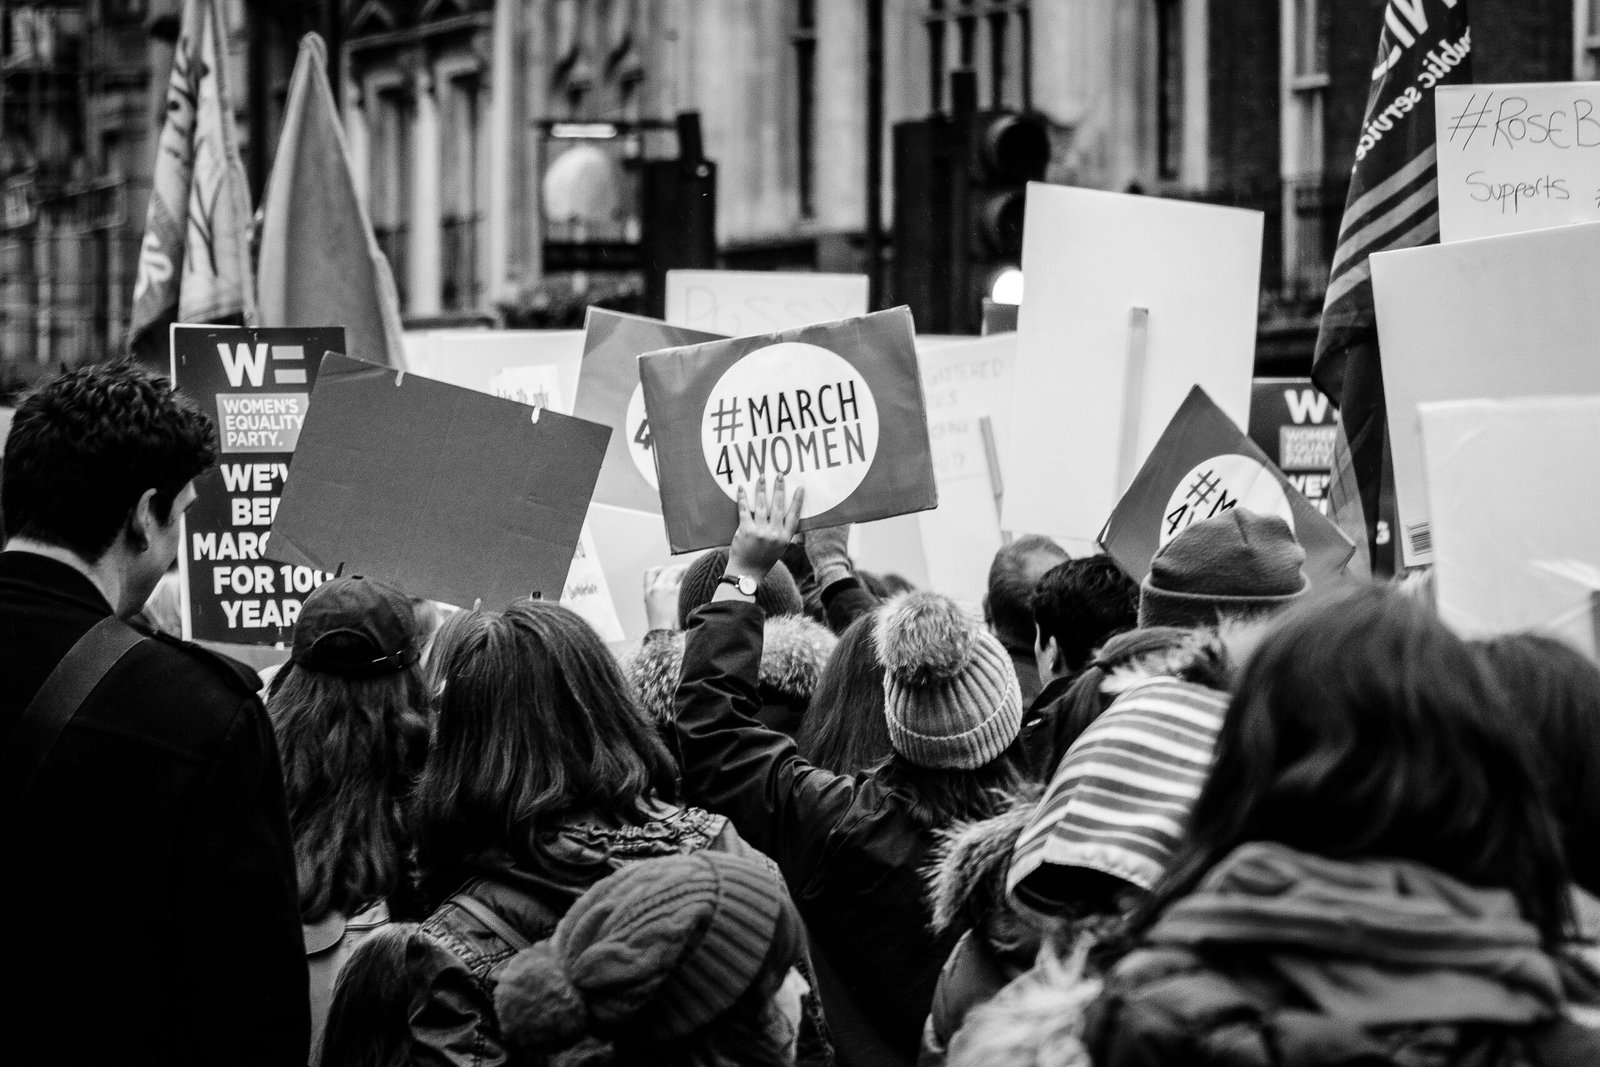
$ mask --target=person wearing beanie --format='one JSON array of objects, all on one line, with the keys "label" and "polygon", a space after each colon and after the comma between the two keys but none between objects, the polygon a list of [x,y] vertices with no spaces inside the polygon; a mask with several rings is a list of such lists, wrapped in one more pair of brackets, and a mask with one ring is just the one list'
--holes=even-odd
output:
[{"label": "person wearing beanie", "polygon": [[1269,612],[1288,606],[1309,592],[1310,584],[1304,572],[1305,554],[1286,522],[1277,516],[1265,516],[1237,507],[1188,527],[1155,553],[1140,592],[1139,627],[1167,626],[1190,629],[1216,626],[1219,619]]},{"label": "person wearing beanie", "polygon": [[[775,860],[808,927],[818,989],[839,1063],[846,1066],[914,1064],[938,975],[957,935],[931,935],[920,875],[946,826],[998,814],[1024,786],[1015,751],[1022,710],[1020,690],[1006,650],[984,625],[945,597],[916,592],[877,609],[873,637],[884,672],[884,715],[893,753],[879,765],[853,776],[832,773],[803,760],[791,739],[758,723],[762,614],[753,597],[758,582],[781,556],[799,524],[800,494],[789,500],[780,477],[771,488],[759,481],[752,499],[741,492],[739,528],[730,550],[727,572],[713,597],[690,618],[672,729],[686,799],[727,816],[747,841]],[[838,545],[844,539],[836,531],[821,540]]]},{"label": "person wearing beanie", "polygon": [[411,601],[392,586],[357,576],[330,579],[306,597],[294,629],[290,659],[271,681],[267,704],[282,761],[299,886],[301,919],[310,979],[313,1052],[318,1048],[336,977],[358,944],[396,917],[420,917],[410,857],[416,841],[405,814],[411,783],[420,771],[428,748],[427,689],[419,664],[419,634]]},{"label": "person wearing beanie", "polygon": [[776,869],[762,859],[704,852],[638,862],[600,881],[572,906],[549,938],[519,952],[499,970],[495,991],[496,1012],[507,1043],[531,1062],[619,1067],[668,1067],[721,1063],[776,1067],[793,1064],[805,981],[796,967],[804,956],[805,930]]},{"label": "person wearing beanie", "polygon": [[[829,628],[805,615],[799,593],[781,561],[757,589],[756,600],[766,616],[760,679],[764,704],[757,716],[765,725],[795,737],[809,710],[812,695],[837,642]],[[710,601],[718,576],[727,569],[727,549],[710,551],[688,566],[653,568],[646,575],[646,610],[651,626],[639,648],[622,658],[623,671],[638,692],[641,704],[658,724],[668,723],[681,670],[683,647],[681,624],[695,607]],[[678,627],[668,626],[670,606],[681,620]]]}]

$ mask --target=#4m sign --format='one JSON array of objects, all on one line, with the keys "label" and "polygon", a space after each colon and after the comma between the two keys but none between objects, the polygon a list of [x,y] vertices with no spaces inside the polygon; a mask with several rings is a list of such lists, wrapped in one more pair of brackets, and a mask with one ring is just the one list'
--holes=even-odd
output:
[{"label": "#4m sign", "polygon": [[791,487],[804,487],[803,529],[869,520],[929,509],[937,504],[924,401],[908,311],[902,308],[831,324],[666,350],[645,356],[639,366],[661,481],[661,498],[672,550],[677,553],[729,543],[737,524],[736,494],[781,473]]},{"label": "#4m sign", "polygon": [[218,466],[196,480],[197,498],[183,520],[180,580],[185,638],[240,644],[276,644],[287,640],[305,596],[327,576],[311,568],[278,563],[268,553],[269,534],[307,412],[318,365],[326,352],[343,349],[343,328],[273,329],[175,325],[171,331],[172,375],[175,384],[215,419],[218,437]]}]

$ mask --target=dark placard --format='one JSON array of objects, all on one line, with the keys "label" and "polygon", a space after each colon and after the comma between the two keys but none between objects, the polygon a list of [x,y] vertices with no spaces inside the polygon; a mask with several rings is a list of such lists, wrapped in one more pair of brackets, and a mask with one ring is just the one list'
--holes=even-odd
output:
[{"label": "dark placard", "polygon": [[669,543],[675,554],[729,543],[737,527],[736,491],[783,473],[790,487],[805,486],[801,529],[873,520],[929,509],[937,505],[925,404],[908,309],[900,308],[836,322],[646,354],[640,363],[645,403],[653,436]]},{"label": "dark placard", "polygon": [[1355,550],[1352,542],[1311,504],[1260,447],[1244,434],[1198,385],[1190,392],[1109,519],[1099,539],[1103,547],[1136,582],[1144,580],[1156,551],[1190,525],[1237,507],[1285,519],[1306,553],[1305,572],[1315,588],[1341,580]]},{"label": "dark placard", "polygon": [[1250,413],[1250,438],[1279,468],[1293,485],[1324,515],[1328,514],[1333,449],[1337,420],[1336,410],[1328,398],[1315,387],[1309,378],[1258,378],[1254,380]]},{"label": "dark placard", "polygon": [[344,348],[343,328],[248,328],[180,324],[171,327],[172,377],[176,385],[217,422],[218,465],[196,480],[197,499],[184,517],[180,568],[185,638],[215,642],[272,645],[287,641],[305,596],[327,576],[311,568],[287,563],[269,552],[269,534],[306,416],[318,366],[325,353]]},{"label": "dark placard", "polygon": [[598,424],[335,354],[324,359],[296,455],[294,477],[286,487],[271,537],[280,558],[316,568],[383,579],[414,595],[469,608],[477,601],[494,609],[534,594],[554,600],[562,594],[611,430]]}]

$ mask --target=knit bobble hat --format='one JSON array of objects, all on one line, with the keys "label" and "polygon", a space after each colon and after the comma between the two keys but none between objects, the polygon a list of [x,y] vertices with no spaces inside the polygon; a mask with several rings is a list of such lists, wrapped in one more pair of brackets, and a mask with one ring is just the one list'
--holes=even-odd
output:
[{"label": "knit bobble hat", "polygon": [[947,597],[928,592],[912,592],[892,602],[881,612],[875,629],[878,657],[886,672],[884,683],[889,740],[897,753],[913,764],[930,769],[972,770],[987,764],[1005,751],[1020,733],[1023,701],[1011,659],[995,635]]},{"label": "knit bobble hat", "polygon": [[[689,615],[697,608],[711,601],[718,583],[728,567],[729,551],[724,548],[707,552],[692,563],[684,574],[680,588],[678,612],[680,629],[687,629]],[[755,600],[768,618],[802,614],[805,608],[803,598],[789,569],[780,560],[759,584]]]},{"label": "knit bobble hat", "polygon": [[764,975],[782,975],[802,956],[804,928],[776,869],[762,859],[702,850],[693,854],[632,862],[590,888],[560,920],[552,937],[518,953],[501,972],[494,992],[502,1034],[524,1053],[549,1055],[569,1048],[588,1038],[638,1045],[679,1039],[698,1031],[728,1011]]},{"label": "knit bobble hat", "polygon": [[1193,629],[1216,625],[1219,615],[1245,613],[1282,607],[1305,595],[1311,584],[1302,570],[1306,555],[1287,523],[1281,517],[1260,515],[1242,508],[1235,508],[1187,527],[1156,553],[1141,589],[1138,623],[1140,627],[1165,626]]}]

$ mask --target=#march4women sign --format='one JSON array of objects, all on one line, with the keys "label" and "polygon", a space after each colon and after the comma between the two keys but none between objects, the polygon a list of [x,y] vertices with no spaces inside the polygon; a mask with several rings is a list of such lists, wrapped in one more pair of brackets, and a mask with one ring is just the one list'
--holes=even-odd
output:
[{"label": "#march4women sign", "polygon": [[781,473],[790,487],[805,487],[802,529],[879,519],[937,506],[924,402],[908,309],[900,308],[871,315],[771,334],[669,349],[642,357],[640,371],[661,481],[661,497],[671,550],[681,552],[728,544],[737,526],[736,493]]}]

